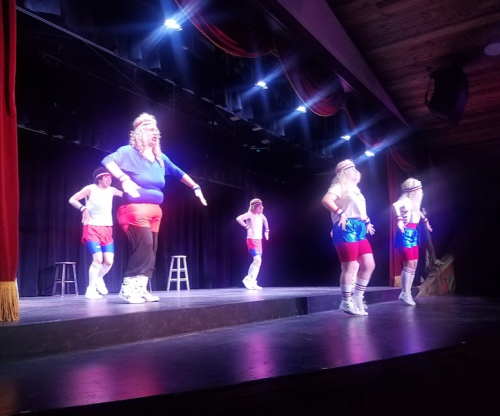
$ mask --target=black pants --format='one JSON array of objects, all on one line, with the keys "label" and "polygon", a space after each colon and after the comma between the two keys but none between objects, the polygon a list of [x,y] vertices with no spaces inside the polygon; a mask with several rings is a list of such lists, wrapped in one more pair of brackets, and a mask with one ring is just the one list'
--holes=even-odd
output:
[{"label": "black pants", "polygon": [[129,246],[131,250],[130,256],[125,273],[124,277],[134,277],[140,275],[146,276],[151,279],[155,266],[157,249],[158,245],[158,232],[152,232],[149,227],[140,227],[129,225],[127,232],[127,237],[129,242]]}]

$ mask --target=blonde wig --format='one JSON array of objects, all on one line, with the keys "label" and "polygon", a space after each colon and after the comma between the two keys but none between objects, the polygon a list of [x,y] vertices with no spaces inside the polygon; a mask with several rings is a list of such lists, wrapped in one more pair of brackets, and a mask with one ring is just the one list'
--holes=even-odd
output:
[{"label": "blonde wig", "polygon": [[423,192],[417,192],[422,189],[422,183],[418,180],[414,178],[409,178],[403,182],[402,187],[403,194],[401,195],[399,199],[402,199],[406,197],[411,201],[415,209],[420,210],[420,206],[422,201]]},{"label": "blonde wig", "polygon": [[[130,132],[129,140],[129,144],[134,148],[138,150],[142,157],[145,158],[144,153],[147,147],[147,144],[145,138],[145,128],[148,127],[153,126],[157,128],[156,118],[154,116],[147,113],[142,113],[134,120],[133,125],[134,130]],[[155,157],[159,164],[162,166],[164,165],[163,161],[161,157],[161,150],[160,141],[161,135],[158,130],[158,139],[155,146],[152,150]]]},{"label": "blonde wig", "polygon": [[262,201],[260,199],[256,198],[255,198],[251,200],[249,206],[249,212],[253,212],[257,205],[262,205]]},{"label": "blonde wig", "polygon": [[343,190],[359,192],[358,186],[350,181],[348,181],[346,175],[346,171],[351,168],[355,168],[355,164],[351,160],[347,159],[340,162],[336,165],[335,172],[336,174],[332,181],[331,186],[339,184]]}]

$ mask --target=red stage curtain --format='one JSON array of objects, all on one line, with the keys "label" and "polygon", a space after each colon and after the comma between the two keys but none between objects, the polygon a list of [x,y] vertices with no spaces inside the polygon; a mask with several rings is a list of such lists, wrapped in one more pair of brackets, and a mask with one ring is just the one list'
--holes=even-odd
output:
[{"label": "red stage curtain", "polygon": [[332,116],[344,105],[346,98],[342,85],[336,73],[332,71],[331,67],[327,62],[319,60],[317,57],[307,56],[307,53],[297,48],[297,45],[291,45],[286,39],[276,39],[275,43],[277,52],[288,79],[294,89],[303,102],[306,103],[310,110],[321,116]]},{"label": "red stage curtain", "polygon": [[269,54],[274,48],[271,32],[264,15],[258,8],[246,1],[222,0],[175,0],[180,8],[197,28],[214,44],[230,54],[242,57],[253,58]]},{"label": "red stage curtain", "polygon": [[16,38],[16,17],[15,0],[1,1],[0,12],[0,140],[0,251],[1,255],[0,268],[0,322],[19,320],[19,307],[16,274],[18,259],[18,221],[19,199],[18,174],[17,123],[15,100]]}]

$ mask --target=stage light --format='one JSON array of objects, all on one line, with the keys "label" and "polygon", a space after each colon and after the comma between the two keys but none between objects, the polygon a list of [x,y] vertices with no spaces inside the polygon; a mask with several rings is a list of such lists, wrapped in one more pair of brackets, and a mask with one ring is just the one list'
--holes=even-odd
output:
[{"label": "stage light", "polygon": [[182,30],[182,27],[173,19],[167,19],[166,21],[165,19],[164,25],[169,29],[180,31]]},{"label": "stage light", "polygon": [[344,140],[349,141],[351,137],[350,135],[342,135],[340,138]]},{"label": "stage light", "polygon": [[256,83],[255,82],[255,86],[257,86],[263,89],[268,89],[268,87],[266,83],[266,82],[261,80]]},{"label": "stage light", "polygon": [[301,113],[306,113],[306,107],[302,105],[301,105],[295,109],[297,110],[296,111],[300,112]]},{"label": "stage light", "polygon": [[367,150],[366,152],[365,150],[365,155],[368,157],[374,157],[375,155],[376,154],[372,152]]}]

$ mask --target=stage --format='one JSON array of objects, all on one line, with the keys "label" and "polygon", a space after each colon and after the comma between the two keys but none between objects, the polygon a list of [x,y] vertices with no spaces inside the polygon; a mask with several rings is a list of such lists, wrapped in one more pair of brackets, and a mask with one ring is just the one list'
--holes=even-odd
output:
[{"label": "stage", "polygon": [[335,414],[418,414],[424,410],[427,414],[464,414],[498,404],[494,386],[488,376],[500,369],[497,353],[500,342],[500,305],[496,299],[450,296],[416,298],[417,307],[410,307],[397,300],[399,288],[369,288],[366,294],[369,317],[353,317],[339,311],[340,293],[338,288],[266,288],[262,291],[248,291],[244,289],[223,289],[159,292],[160,302],[137,305],[124,304],[114,293],[99,301],[88,301],[82,296],[21,298],[21,322],[0,324],[0,415],[34,412],[41,414],[156,414],[175,410],[190,414],[249,414],[274,412]]}]

